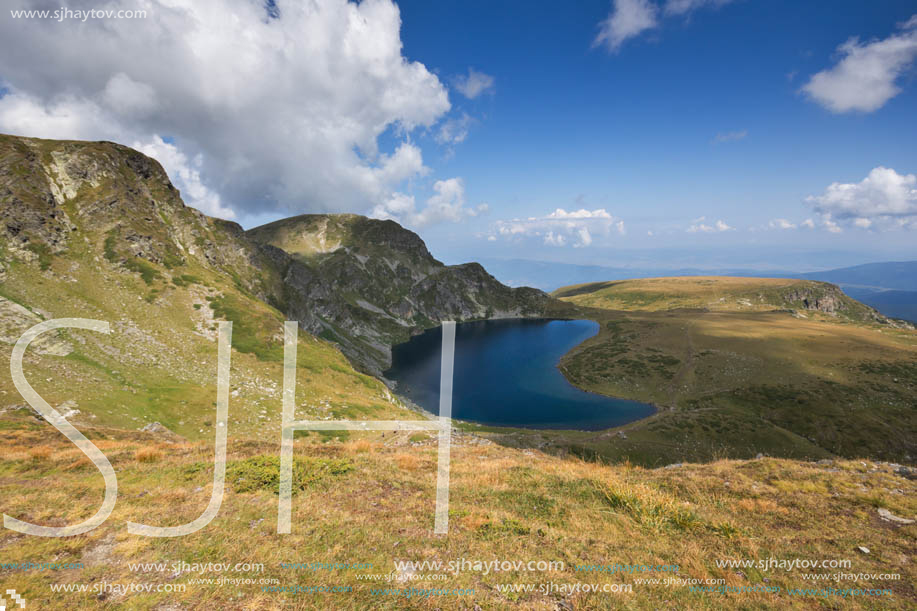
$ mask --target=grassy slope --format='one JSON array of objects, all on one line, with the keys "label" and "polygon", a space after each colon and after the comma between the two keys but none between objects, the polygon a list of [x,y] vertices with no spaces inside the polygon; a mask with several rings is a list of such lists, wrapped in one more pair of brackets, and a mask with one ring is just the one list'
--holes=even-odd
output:
[{"label": "grassy slope", "polygon": [[607,305],[609,309],[585,308],[578,314],[600,321],[601,332],[566,355],[559,366],[573,383],[596,392],[652,402],[661,408],[655,416],[610,433],[566,433],[566,443],[581,453],[650,464],[721,457],[754,457],[757,453],[800,458],[867,455],[903,459],[917,455],[914,407],[917,397],[917,334],[913,330],[852,322],[841,313],[774,311],[788,306],[777,299],[786,286],[808,281],[761,279],[676,278],[626,281],[560,289],[554,293],[574,305]]},{"label": "grassy slope", "polygon": [[[712,276],[694,276],[690,277],[666,277],[581,284],[558,289],[552,293],[556,297],[584,306],[615,310],[661,311],[682,308],[700,308],[716,311],[766,311],[789,308],[806,309],[800,299],[794,297],[794,293],[805,291],[816,297],[823,296],[835,288],[831,285],[809,280],[774,278],[755,278]],[[848,319],[867,311],[867,307],[840,294],[839,313]]]},{"label": "grassy slope", "polygon": [[[900,527],[879,520],[877,506],[913,518],[917,484],[893,473],[888,465],[843,461],[828,465],[774,459],[731,461],[656,470],[578,461],[457,439],[452,451],[451,522],[449,538],[432,535],[436,453],[432,440],[411,445],[404,434],[330,444],[297,440],[298,469],[315,474],[293,499],[293,534],[276,535],[276,494],[272,485],[251,486],[252,467],[276,455],[277,445],[230,439],[229,485],[220,513],[204,531],[172,540],[129,536],[123,524],[129,520],[165,525],[188,522],[199,514],[209,499],[212,455],[205,445],[165,443],[148,434],[99,429],[87,431],[112,461],[119,478],[120,497],[114,513],[103,526],[86,535],[64,539],[35,539],[0,530],[5,563],[43,559],[85,563],[83,571],[3,572],[3,581],[43,609],[83,608],[100,601],[84,594],[50,595],[49,582],[97,582],[186,583],[192,574],[130,573],[126,562],[262,562],[265,573],[228,573],[227,577],[276,578],[281,585],[351,585],[352,593],[282,594],[262,592],[259,586],[190,585],[184,594],[138,594],[102,597],[103,605],[147,609],[162,603],[179,603],[183,609],[364,608],[514,608],[553,609],[562,601],[572,608],[684,609],[759,608],[906,609],[915,603],[913,552],[915,525]],[[787,594],[692,594],[686,587],[636,584],[632,594],[503,594],[493,586],[510,583],[634,583],[634,578],[672,575],[613,575],[577,572],[576,564],[678,564],[680,578],[724,578],[732,586],[812,587],[798,572],[718,569],[717,559],[768,559],[851,559],[850,572],[901,573],[899,581],[872,582],[873,587],[892,587],[894,597],[792,597]],[[32,425],[0,419],[0,440],[4,445],[0,477],[4,489],[16,488],[16,495],[4,496],[4,512],[51,525],[89,516],[101,496],[101,477],[72,445]],[[475,596],[417,598],[375,597],[358,573],[391,573],[394,559],[447,561],[457,559],[564,560],[566,570],[547,573],[461,573],[445,582],[413,582],[410,586],[474,588]],[[373,569],[354,571],[282,570],[279,562],[372,562]],[[20,485],[39,479],[47,484],[41,488]],[[872,550],[868,556],[855,551],[860,544]],[[853,587],[852,583],[829,583],[833,587]]]},{"label": "grassy slope", "polygon": [[[211,436],[214,414],[217,345],[213,328],[220,317],[234,321],[231,388],[236,392],[231,399],[230,422],[234,433],[271,438],[278,434],[282,365],[282,317],[278,311],[232,287],[231,282],[202,270],[194,270],[202,283],[179,287],[164,282],[152,302],[145,299],[151,289],[136,275],[103,263],[99,266],[75,265],[73,260],[55,260],[50,270],[40,271],[33,265],[14,262],[0,295],[44,313],[46,318],[83,317],[109,321],[113,330],[108,336],[82,331],[63,332],[75,351],[64,357],[28,353],[25,370],[32,386],[53,405],[75,399],[81,412],[76,422],[103,422],[107,425],[134,429],[156,420],[179,434],[192,439]],[[298,363],[298,418],[321,418],[336,414],[342,418],[414,417],[395,402],[379,381],[354,371],[343,356],[328,343],[301,333]],[[23,404],[8,375],[0,378],[0,396],[5,406]],[[13,346],[0,344],[0,359],[7,363]],[[62,281],[54,269],[62,268],[75,281]]]},{"label": "grassy slope", "polygon": [[[97,423],[134,430],[156,420],[187,439],[212,438],[216,376],[216,319],[234,322],[229,432],[270,439],[279,437],[283,326],[283,314],[264,301],[278,281],[267,267],[254,266],[230,224],[206,217],[184,206],[158,164],[134,151],[108,143],[61,142],[0,136],[1,174],[9,191],[4,193],[5,216],[23,214],[15,207],[30,207],[45,219],[66,215],[68,230],[53,248],[33,224],[24,249],[19,242],[29,225],[14,239],[0,235],[0,297],[32,310],[32,320],[0,316],[5,341],[0,341],[0,361],[8,363],[15,338],[40,319],[82,317],[110,322],[111,334],[64,330],[60,335],[73,349],[64,357],[28,352],[24,369],[31,384],[53,406],[72,400],[78,403],[77,425]],[[356,371],[333,345],[302,333],[299,341],[297,418],[414,418],[418,415],[403,408],[381,382]],[[0,376],[0,410],[25,405],[8,376]],[[63,195],[49,195],[50,180]],[[29,419],[28,410],[12,410],[24,418]],[[74,175],[87,177],[77,184]]]}]

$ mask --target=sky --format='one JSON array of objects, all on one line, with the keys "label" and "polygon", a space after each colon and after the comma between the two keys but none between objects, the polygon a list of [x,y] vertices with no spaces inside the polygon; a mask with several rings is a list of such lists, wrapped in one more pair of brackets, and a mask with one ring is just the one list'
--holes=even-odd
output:
[{"label": "sky", "polygon": [[[62,16],[58,1],[12,0],[0,17],[0,132],[48,138],[101,139],[123,143],[159,159],[189,205],[249,227],[287,216],[312,212],[353,212],[395,220],[423,236],[435,256],[449,263],[479,259],[517,258],[617,266],[794,268],[803,271],[874,261],[917,259],[917,6],[912,1],[648,0],[557,2],[365,1],[129,0],[71,2]],[[51,10],[47,17],[19,15],[18,10]]]}]

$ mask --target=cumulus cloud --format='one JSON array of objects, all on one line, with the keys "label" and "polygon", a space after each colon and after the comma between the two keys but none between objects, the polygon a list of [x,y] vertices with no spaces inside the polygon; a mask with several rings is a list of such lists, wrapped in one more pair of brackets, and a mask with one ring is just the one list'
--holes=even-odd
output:
[{"label": "cumulus cloud", "polygon": [[842,56],[835,66],[815,74],[801,89],[808,97],[834,113],[841,113],[854,111],[871,112],[880,108],[901,91],[896,81],[909,69],[917,55],[917,14],[900,25],[900,31],[884,39],[861,43],[858,38],[851,38],[837,49]]},{"label": "cumulus cloud", "polygon": [[610,214],[604,209],[567,211],[558,207],[556,210],[544,216],[501,220],[494,224],[493,231],[488,238],[498,236],[510,239],[518,239],[524,237],[540,238],[546,246],[562,246],[571,245],[576,248],[589,246],[594,242],[594,235],[607,236],[614,232],[625,234],[624,222]]},{"label": "cumulus cloud", "polygon": [[706,224],[706,217],[702,216],[694,220],[686,231],[690,233],[716,233],[734,230],[735,229],[722,220],[717,220],[711,225]]},{"label": "cumulus cloud", "polygon": [[772,229],[780,229],[784,230],[797,228],[797,225],[786,219],[779,218],[771,220],[768,224],[768,227]]},{"label": "cumulus cloud", "polygon": [[714,143],[722,143],[739,141],[747,137],[748,131],[744,129],[735,131],[717,133],[714,139]]},{"label": "cumulus cloud", "polygon": [[485,93],[493,92],[495,84],[494,77],[475,70],[473,68],[469,68],[468,74],[460,76],[455,79],[454,85],[455,89],[465,97],[469,99],[473,99]]},{"label": "cumulus cloud", "polygon": [[142,153],[159,161],[169,176],[176,182],[182,186],[181,191],[185,203],[196,208],[209,215],[230,219],[235,217],[234,211],[221,205],[220,196],[201,181],[200,170],[202,163],[202,157],[200,153],[194,160],[189,160],[184,153],[172,144],[166,142],[156,134],[148,143],[134,142],[131,146]]},{"label": "cumulus cloud", "polygon": [[593,42],[593,46],[605,46],[610,52],[615,52],[629,39],[657,26],[657,6],[648,0],[614,0],[612,10],[606,19],[599,23],[599,32]]},{"label": "cumulus cloud", "polygon": [[840,223],[849,224],[857,227],[881,229],[902,228],[917,229],[917,174],[899,174],[893,169],[880,166],[870,171],[867,177],[857,183],[844,183],[836,182],[829,185],[821,195],[807,197],[806,201],[822,218],[826,227],[831,231],[840,232]]},{"label": "cumulus cloud", "polygon": [[[435,127],[451,108],[445,85],[421,63],[407,60],[402,53],[399,10],[392,0],[320,0],[284,4],[281,10],[266,10],[263,3],[244,0],[147,0],[145,20],[92,19],[75,25],[47,20],[0,20],[0,70],[7,92],[0,100],[0,132],[43,137],[113,140],[127,144],[137,143],[160,155],[180,189],[213,211],[245,213],[362,210],[389,201],[405,182],[427,172],[420,148],[410,142],[412,130]],[[386,132],[396,137],[395,150],[379,151],[379,136]],[[41,0],[13,0],[13,8],[43,8]],[[136,2],[111,0],[106,9],[136,9]]]},{"label": "cumulus cloud", "polygon": [[372,218],[389,219],[414,227],[421,227],[440,222],[460,222],[464,219],[486,213],[488,209],[488,204],[481,204],[474,208],[466,207],[464,184],[461,178],[452,178],[445,180],[436,181],[433,186],[434,193],[426,202],[426,206],[418,211],[414,196],[398,192],[394,193],[385,201],[375,206],[371,213]]}]

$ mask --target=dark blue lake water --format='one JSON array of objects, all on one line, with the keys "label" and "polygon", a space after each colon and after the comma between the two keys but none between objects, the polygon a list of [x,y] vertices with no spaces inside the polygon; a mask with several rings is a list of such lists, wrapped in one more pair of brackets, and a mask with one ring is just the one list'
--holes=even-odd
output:
[{"label": "dark blue lake water", "polygon": [[[598,332],[598,323],[586,320],[575,321],[507,319],[456,324],[456,340],[453,391],[453,418],[490,425],[550,429],[598,430],[621,425],[650,415],[655,411],[651,405],[582,391],[569,383],[556,366],[562,355]],[[441,357],[441,328],[435,328],[393,348],[393,366],[383,374],[398,383],[397,391],[432,413],[438,413]]]}]

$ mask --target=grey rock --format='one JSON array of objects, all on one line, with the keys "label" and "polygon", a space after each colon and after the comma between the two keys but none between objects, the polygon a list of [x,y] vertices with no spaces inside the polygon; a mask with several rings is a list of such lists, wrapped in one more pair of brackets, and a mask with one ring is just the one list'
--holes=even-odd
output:
[{"label": "grey rock", "polygon": [[913,524],[916,520],[899,517],[893,514],[888,510],[884,508],[878,508],[878,514],[883,520],[895,523],[904,525],[909,524]]}]

